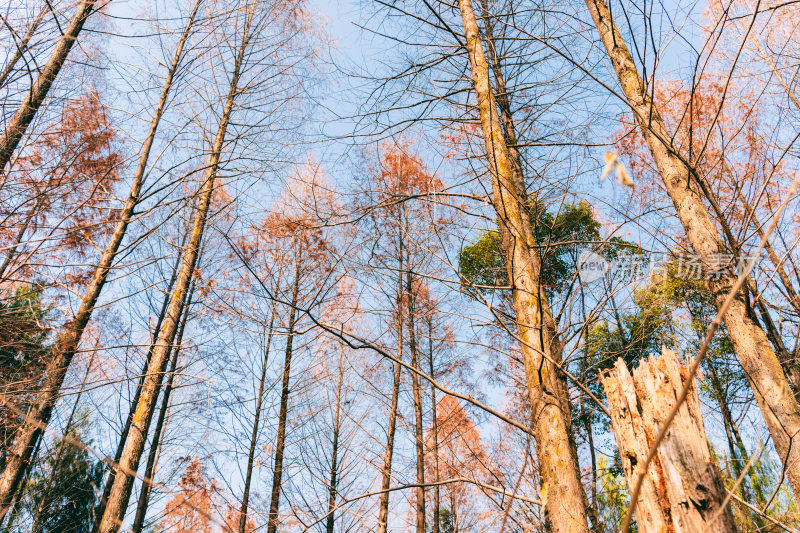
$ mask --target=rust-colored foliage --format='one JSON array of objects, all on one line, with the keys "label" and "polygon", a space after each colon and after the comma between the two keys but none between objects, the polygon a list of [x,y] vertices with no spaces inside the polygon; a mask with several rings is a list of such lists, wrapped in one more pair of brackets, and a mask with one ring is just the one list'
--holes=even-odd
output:
[{"label": "rust-colored foliage", "polygon": [[168,501],[165,508],[164,517],[159,524],[158,530],[174,533],[212,533],[215,529],[214,524],[218,510],[217,501],[219,490],[214,479],[209,480],[205,472],[204,464],[196,457],[191,460],[179,483],[179,492]]},{"label": "rust-colored foliage", "polygon": [[[66,103],[61,111],[60,121],[42,133],[16,162],[7,179],[3,192],[13,196],[2,201],[13,211],[1,230],[0,238],[8,253],[17,255],[10,258],[17,280],[29,279],[34,274],[28,264],[35,263],[75,264],[75,258],[82,259],[96,250],[94,244],[112,229],[117,215],[113,205],[113,188],[120,178],[119,171],[123,160],[110,117],[97,92],[90,91]],[[67,283],[79,283],[85,281],[90,271],[72,269],[64,273]],[[31,261],[26,255],[26,242],[38,243],[30,248],[48,259]],[[22,247],[12,246],[18,238]]]},{"label": "rust-colored foliage", "polygon": [[[688,88],[676,82],[663,82],[656,85],[655,97],[659,110],[673,134],[672,142],[678,152],[708,184],[713,193],[721,202],[728,221],[735,228],[749,216],[742,200],[756,195],[767,182],[766,194],[759,199],[761,207],[773,201],[788,184],[781,163],[776,164],[769,151],[770,143],[759,128],[759,122],[764,112],[755,95],[728,87],[727,95],[723,77],[707,75],[707,80],[698,87]],[[639,129],[634,127],[629,116],[622,120],[624,131],[629,132],[619,143],[620,151],[628,158],[630,171],[636,176],[639,196],[645,204],[652,198],[664,198],[663,184]]]},{"label": "rust-colored foliage", "polygon": [[[487,456],[479,431],[468,413],[455,398],[445,395],[437,404],[437,419],[439,462],[439,479],[466,478],[480,481],[489,477],[490,472],[487,466]],[[466,509],[470,509],[470,495],[473,487],[463,483],[456,483],[445,486],[445,490],[454,504]],[[426,461],[427,474],[426,478],[433,479],[433,459]],[[429,430],[429,449],[432,440]]]},{"label": "rust-colored foliage", "polygon": [[91,91],[65,105],[60,124],[44,134],[33,156],[43,174],[33,178],[31,185],[42,191],[46,198],[42,207],[42,214],[60,215],[66,218],[60,243],[65,247],[83,254],[89,247],[89,240],[108,230],[108,204],[111,199],[112,188],[119,178],[118,172],[122,157],[115,145],[115,134],[105,105],[101,103],[98,93]]}]

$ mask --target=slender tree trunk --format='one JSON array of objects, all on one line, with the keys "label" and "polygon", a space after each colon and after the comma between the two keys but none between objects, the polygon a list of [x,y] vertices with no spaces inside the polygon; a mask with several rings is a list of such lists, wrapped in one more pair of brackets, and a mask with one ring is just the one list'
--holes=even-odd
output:
[{"label": "slender tree trunk", "polygon": [[82,0],[64,33],[59,40],[46,63],[24,99],[6,127],[0,139],[0,173],[5,169],[12,155],[44,100],[67,58],[70,51],[83,27],[86,20],[94,9],[97,0]]},{"label": "slender tree trunk", "polygon": [[[668,129],[656,108],[619,31],[614,24],[607,6],[603,0],[585,0],[619,80],[623,91],[638,123],[694,252],[705,260],[717,257],[725,251],[712,221],[699,194],[688,186],[691,182],[692,170],[680,159],[671,143]],[[765,333],[748,314],[742,293],[731,304],[723,317],[739,361],[747,376],[789,480],[795,494],[800,494],[800,449],[795,439],[800,433],[800,409],[781,365]],[[727,273],[722,279],[708,281],[718,308],[722,306],[736,278]]]},{"label": "slender tree trunk", "polygon": [[33,36],[46,15],[51,12],[51,6],[50,2],[46,2],[43,8],[31,24],[26,33],[20,42],[15,44],[15,51],[0,74],[0,87],[5,86],[7,80],[19,60],[27,50],[30,41]]},{"label": "slender tree trunk", "polygon": [[133,474],[137,471],[144,444],[155,406],[155,397],[168,360],[169,350],[175,335],[179,319],[193,275],[209,210],[226,133],[232,112],[235,98],[238,93],[241,70],[250,36],[250,30],[254,9],[250,7],[246,17],[241,43],[235,61],[229,89],[221,116],[218,130],[212,148],[199,197],[189,241],[183,255],[181,268],[164,323],[160,331],[138,402],[129,434],[99,529],[99,533],[115,533],[119,531],[128,503],[134,479]]},{"label": "slender tree trunk", "polygon": [[167,381],[164,391],[157,421],[152,439],[145,470],[144,478],[150,482],[143,482],[137,504],[137,508],[132,528],[132,533],[142,533],[152,490],[154,477],[156,472],[157,462],[161,447],[162,435],[170,405],[170,399],[179,358],[182,347],[182,341],[190,310],[195,285],[194,282],[187,296],[187,303],[184,308],[182,317],[174,345]]},{"label": "slender tree trunk", "polygon": [[291,365],[293,353],[293,343],[295,332],[297,306],[301,279],[302,251],[298,248],[295,252],[295,276],[289,315],[281,396],[278,429],[276,440],[272,486],[267,533],[276,533],[279,520],[280,498],[282,488],[283,468],[290,387]]},{"label": "slender tree trunk", "polygon": [[[133,398],[129,405],[128,414],[119,438],[113,461],[118,464],[122,456],[138,402],[153,352],[156,345],[157,337],[167,312],[173,290],[181,264],[181,255],[179,255],[175,263],[162,303],[151,338],[151,343],[146,356]],[[117,471],[112,468],[104,485],[103,493],[95,511],[95,522],[93,526],[93,532],[97,532],[112,488]],[[185,247],[188,234],[187,232],[183,239],[179,249],[182,253]]]},{"label": "slender tree trunk", "polygon": [[[587,444],[589,452],[591,468],[591,475],[590,490],[591,500],[587,505],[594,529],[596,533],[603,533],[605,530],[605,525],[600,521],[598,516],[597,493],[597,463],[595,446],[593,440],[593,432],[592,413],[586,408],[585,401],[585,396],[581,393],[580,400],[580,417],[583,421],[587,437]],[[585,378],[587,355],[585,354],[581,361],[581,379]],[[621,334],[624,330],[620,329]]]},{"label": "slender tree trunk", "polygon": [[[418,374],[412,373],[412,388],[415,416],[416,472],[416,478],[419,485],[416,489],[416,533],[426,533],[425,518],[425,478],[424,447],[422,403],[422,395]],[[411,355],[412,368],[419,369],[418,353],[416,348],[413,313],[413,304],[409,303],[410,307],[409,316],[409,348]]]},{"label": "slender tree trunk", "polygon": [[[424,443],[421,387],[418,374],[412,373],[411,377],[412,383],[412,390],[415,418],[416,479],[417,484],[415,508],[416,512],[416,533],[426,533],[425,518],[425,482]],[[410,247],[407,247],[406,274],[406,287],[408,315],[409,350],[411,357],[411,364],[414,369],[420,369],[417,351],[414,288]],[[408,220],[404,203],[403,212],[406,223],[405,234],[409,234]]]},{"label": "slender tree trunk", "polygon": [[[432,420],[432,449],[433,459],[434,483],[440,482],[439,459],[438,426],[437,409],[437,402],[435,386],[431,382]],[[432,379],[436,379],[434,372],[433,324],[432,311],[427,319],[429,346],[428,345],[429,357],[429,371]],[[433,487],[434,493],[433,501],[434,505],[433,516],[434,521],[433,524],[432,533],[439,533],[440,529],[440,487],[437,485]]]},{"label": "slender tree trunk", "polygon": [[[401,378],[401,367],[400,363],[394,363],[393,384],[387,432],[386,447],[382,472],[378,519],[377,533],[386,533],[388,528],[388,510],[390,493],[388,491],[391,480],[391,474],[394,445]],[[397,319],[397,359],[402,361],[403,347],[403,331],[404,327],[403,296],[404,292],[403,283],[404,243],[402,235],[398,239],[399,244],[398,253],[398,284],[396,304]]]},{"label": "slender tree trunk", "polygon": [[256,403],[256,407],[251,435],[244,489],[240,508],[238,530],[239,533],[245,533],[247,521],[247,517],[253,471],[258,438],[258,434],[264,395],[269,357],[274,331],[274,323],[276,312],[276,303],[273,303],[266,344]]},{"label": "slender tree trunk", "polygon": [[342,365],[343,359],[340,353],[335,405],[333,435],[331,465],[329,480],[328,508],[328,512],[326,520],[326,533],[334,533],[336,503],[339,463],[339,444],[341,424],[341,408],[344,370]]},{"label": "slender tree trunk", "polygon": [[[189,33],[199,6],[198,1],[183,33],[163,86],[161,96],[139,159],[129,194],[111,238],[101,257],[75,316],[56,339],[51,350],[52,357],[47,369],[45,379],[36,401],[28,413],[28,418],[18,434],[0,479],[0,520],[5,515],[11,498],[16,491],[26,464],[30,461],[32,450],[43,427],[48,424],[62,385],[85,328],[89,320],[103,288],[138,202],[144,179],[149,155],[167,100]],[[83,1],[82,6],[93,5],[94,1]]]},{"label": "slender tree trunk", "polygon": [[[726,395],[719,377],[716,371],[715,366],[712,361],[707,361],[705,367],[708,374],[708,379],[711,386],[712,394],[720,410],[726,435],[729,445],[731,456],[731,461],[733,468],[734,477],[737,478],[742,474],[744,466],[749,459],[749,455],[739,433],[728,405]],[[742,484],[743,495],[748,502],[752,499],[746,484],[744,481]]]},{"label": "slender tree trunk", "polygon": [[545,514],[555,533],[588,532],[585,497],[570,437],[571,419],[565,379],[557,366],[561,361],[561,348],[547,301],[540,284],[541,264],[527,211],[527,198],[518,169],[520,165],[512,160],[497,111],[498,105],[492,91],[487,65],[471,0],[458,0],[465,31],[466,42],[491,176],[494,202],[502,237],[526,374],[526,382],[534,417],[534,427],[542,485],[542,498],[545,502]]}]

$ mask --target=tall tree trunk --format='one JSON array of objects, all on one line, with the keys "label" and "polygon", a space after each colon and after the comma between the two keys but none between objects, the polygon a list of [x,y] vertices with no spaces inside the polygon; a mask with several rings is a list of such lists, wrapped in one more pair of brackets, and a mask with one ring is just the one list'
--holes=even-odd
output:
[{"label": "tall tree trunk", "polygon": [[[439,459],[438,425],[436,389],[431,381],[432,421],[432,449],[433,461],[434,483],[440,482]],[[435,380],[434,367],[433,326],[432,310],[427,319],[428,332],[429,370],[431,379]],[[433,524],[432,533],[439,533],[440,529],[440,487],[436,484],[433,488],[434,492],[433,502],[434,506],[433,513]]]},{"label": "tall tree trunk", "polygon": [[263,397],[265,389],[268,364],[270,352],[274,331],[274,323],[276,312],[276,303],[273,303],[262,367],[260,379],[250,443],[243,495],[239,513],[238,533],[245,533],[247,521],[247,517],[253,471],[255,459],[255,453],[257,446],[259,426],[263,404]]},{"label": "tall tree trunk", "polygon": [[[379,505],[377,533],[386,533],[388,529],[388,511],[390,494],[388,490],[390,485],[399,398],[399,392],[401,381],[401,365],[395,361],[394,365],[392,395],[391,397],[384,462],[381,474],[381,493],[379,499]],[[402,235],[398,236],[398,283],[396,303],[396,311],[397,357],[398,361],[402,360],[404,327],[403,298],[404,292],[403,281],[404,271],[403,267],[404,259],[404,243]]]},{"label": "tall tree trunk", "polygon": [[28,49],[28,44],[46,15],[51,12],[51,2],[45,2],[45,5],[31,24],[23,37],[19,43],[15,43],[15,51],[0,74],[0,87],[3,87],[18,61]]},{"label": "tall tree trunk", "polygon": [[[759,327],[749,296],[752,295],[762,320],[765,333],[774,349],[788,381],[793,390],[796,400],[800,400],[800,371],[796,360],[788,351],[763,299],[760,295],[752,275],[748,274],[745,283],[744,299],[745,309],[755,325]],[[700,187],[704,197],[708,200],[731,250],[735,252],[734,258],[741,260],[742,247],[735,236],[727,219],[705,177],[694,172],[692,176]],[[765,240],[765,249],[772,250],[768,240]],[[765,235],[764,231],[758,231],[759,236],[764,239]]]},{"label": "tall tree trunk", "polygon": [[487,65],[471,0],[459,0],[470,63],[492,183],[493,197],[504,248],[526,375],[526,382],[534,417],[533,421],[542,483],[542,498],[545,502],[545,514],[554,532],[565,533],[588,532],[588,526],[584,495],[577,463],[570,439],[571,421],[566,382],[557,366],[561,361],[561,347],[546,297],[542,290],[540,276],[541,266],[527,210],[527,196],[518,169],[520,165],[512,160],[497,111],[498,105],[492,90]]},{"label": "tall tree trunk", "polygon": [[193,283],[187,296],[187,303],[184,308],[180,326],[175,341],[166,385],[164,389],[162,400],[148,455],[144,476],[146,481],[142,483],[134,521],[131,529],[133,533],[142,533],[152,490],[154,477],[156,472],[157,462],[161,447],[162,435],[170,405],[170,399],[179,358],[182,347],[182,341],[191,306],[195,284]]},{"label": "tall tree trunk", "polygon": [[335,515],[339,469],[339,446],[341,423],[341,411],[342,395],[344,371],[343,366],[343,359],[340,346],[340,352],[334,416],[331,466],[329,478],[328,503],[328,512],[326,520],[326,533],[334,533]]},{"label": "tall tree trunk", "polygon": [[295,332],[297,307],[301,278],[302,250],[296,249],[294,281],[288,321],[287,337],[281,394],[278,429],[275,447],[274,465],[271,496],[267,529],[267,533],[276,533],[278,526],[279,518],[280,498],[282,487],[285,444],[290,388],[291,365],[293,353],[293,343]]},{"label": "tall tree trunk", "polygon": [[[127,417],[119,438],[113,461],[117,465],[121,458],[127,438],[139,400],[149,364],[156,344],[157,338],[168,309],[172,292],[180,269],[182,252],[186,244],[188,233],[187,231],[182,241],[179,254],[174,264],[173,269],[154,328],[151,334],[151,343],[145,358],[144,364],[132,399],[129,405]],[[95,520],[92,532],[97,532],[112,488],[117,471],[112,468],[104,485],[103,493],[99,502],[95,509]]]},{"label": "tall tree trunk", "polygon": [[[689,186],[693,172],[678,155],[671,143],[671,137],[664,121],[658,112],[619,31],[614,24],[607,6],[603,0],[585,0],[615,70],[628,103],[634,114],[693,250],[705,261],[718,257],[725,250],[700,195]],[[749,315],[741,292],[727,310],[723,318],[739,361],[747,376],[795,495],[800,494],[800,448],[794,440],[800,432],[800,409],[779,361],[765,333]],[[736,279],[731,274],[727,273],[720,279],[708,281],[717,305],[721,307]]]},{"label": "tall tree trunk", "polygon": [[59,40],[29,91],[8,124],[0,139],[0,173],[4,170],[22,138],[48,93],[55,79],[59,73],[86,20],[94,9],[97,0],[82,0],[64,33]]},{"label": "tall tree trunk", "polygon": [[[418,374],[412,372],[412,390],[415,418],[416,479],[416,500],[415,504],[416,516],[416,533],[426,533],[425,520],[425,482],[424,445],[422,411],[422,402],[421,387]],[[406,283],[408,315],[409,349],[411,357],[411,364],[414,369],[420,370],[416,342],[416,329],[413,281],[413,275],[411,269],[410,247],[407,259],[407,276]]]},{"label": "tall tree trunk", "polygon": [[[139,200],[150,152],[181,57],[199,6],[199,1],[195,6],[189,21],[181,38],[163,86],[161,96],[146,139],[142,149],[129,194],[111,238],[101,257],[75,316],[56,339],[51,350],[51,359],[46,370],[46,376],[35,403],[29,411],[27,420],[18,433],[0,480],[0,520],[5,514],[11,498],[16,491],[26,464],[30,461],[32,450],[44,426],[48,424],[62,385],[85,328],[97,302]],[[94,3],[85,0],[81,6]]]},{"label": "tall tree trunk", "polygon": [[251,4],[246,16],[241,43],[235,61],[228,92],[199,195],[189,241],[183,255],[182,265],[166,316],[156,343],[128,437],[108,501],[99,529],[99,533],[116,533],[120,527],[126,511],[134,479],[133,474],[137,471],[144,444],[155,406],[155,397],[168,361],[168,354],[177,329],[179,319],[194,272],[213,192],[223,146],[235,99],[238,93],[242,66],[250,37],[250,29],[254,12]]}]

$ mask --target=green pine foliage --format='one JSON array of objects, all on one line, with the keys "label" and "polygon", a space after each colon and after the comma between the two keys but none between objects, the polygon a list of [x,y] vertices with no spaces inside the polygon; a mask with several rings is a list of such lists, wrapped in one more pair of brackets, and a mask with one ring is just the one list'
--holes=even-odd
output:
[{"label": "green pine foliage", "polygon": [[[0,391],[5,397],[12,398],[15,404],[23,412],[35,397],[47,363],[48,347],[48,310],[43,303],[43,290],[41,285],[33,284],[17,288],[10,296],[0,299]],[[22,417],[5,406],[0,404],[0,443],[4,452],[0,452],[0,468],[5,464],[5,451],[13,440],[16,430],[22,422]]]},{"label": "green pine foliage", "polygon": [[[595,249],[606,257],[618,254],[620,246],[628,246],[625,242],[615,238],[603,245],[600,233],[601,224],[594,218],[591,206],[586,202],[562,205],[556,214],[550,213],[541,202],[535,202],[529,210],[529,215],[542,263],[542,284],[549,298],[563,291],[571,284],[581,251]],[[497,229],[482,232],[475,241],[461,250],[459,256],[459,270],[464,279],[463,288],[468,293],[480,292],[485,294],[499,289],[509,295],[507,291],[508,281],[501,236]]]},{"label": "green pine foliage", "polygon": [[98,494],[104,470],[103,463],[97,460],[83,447],[76,446],[73,442],[87,442],[87,413],[83,413],[80,422],[72,426],[67,433],[67,438],[62,438],[53,443],[47,453],[40,457],[29,478],[25,491],[24,508],[32,533],[77,533],[91,530],[94,519],[94,510],[98,500]]}]

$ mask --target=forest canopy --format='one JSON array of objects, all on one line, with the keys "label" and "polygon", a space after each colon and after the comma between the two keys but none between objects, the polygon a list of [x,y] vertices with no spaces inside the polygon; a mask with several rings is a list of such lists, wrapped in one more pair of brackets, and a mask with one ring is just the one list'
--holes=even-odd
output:
[{"label": "forest canopy", "polygon": [[684,2],[509,0],[142,0],[7,0],[0,9],[0,531],[6,533],[155,533],[402,532],[431,533],[792,532],[800,531],[800,26],[800,3],[753,0]]}]

